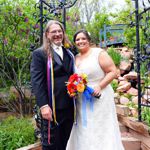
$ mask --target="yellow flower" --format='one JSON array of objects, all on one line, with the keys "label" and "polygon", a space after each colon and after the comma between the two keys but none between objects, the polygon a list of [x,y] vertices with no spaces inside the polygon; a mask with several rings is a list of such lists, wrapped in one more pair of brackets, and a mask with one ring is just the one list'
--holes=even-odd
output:
[{"label": "yellow flower", "polygon": [[64,47],[66,48],[70,48],[70,44],[68,43],[64,43]]},{"label": "yellow flower", "polygon": [[81,73],[81,77],[86,80],[87,80],[87,76],[84,72],[82,75]]},{"label": "yellow flower", "polygon": [[78,84],[77,87],[77,91],[81,93],[84,92],[85,86],[84,84]]}]

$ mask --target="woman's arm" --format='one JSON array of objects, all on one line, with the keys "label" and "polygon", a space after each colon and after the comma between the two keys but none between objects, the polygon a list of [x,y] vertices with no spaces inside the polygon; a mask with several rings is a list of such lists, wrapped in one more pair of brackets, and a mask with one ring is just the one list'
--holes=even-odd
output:
[{"label": "woman's arm", "polygon": [[103,51],[102,51],[99,56],[99,63],[101,67],[105,74],[104,78],[102,79],[99,85],[101,89],[105,88],[110,82],[111,84],[111,81],[117,77],[117,70],[115,65],[113,61],[110,56],[109,56],[107,52]]},{"label": "woman's arm", "polygon": [[101,95],[101,90],[107,86],[109,84],[110,84],[113,79],[117,77],[117,70],[115,65],[113,61],[109,55],[106,53],[108,52],[102,51],[99,56],[98,60],[101,67],[105,74],[104,78],[100,81],[99,85],[94,88],[94,92],[93,94],[94,96],[98,96]]}]

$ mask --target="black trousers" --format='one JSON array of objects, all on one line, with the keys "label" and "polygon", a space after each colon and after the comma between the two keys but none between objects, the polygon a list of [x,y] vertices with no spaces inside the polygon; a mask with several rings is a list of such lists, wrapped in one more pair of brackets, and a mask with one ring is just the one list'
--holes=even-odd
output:
[{"label": "black trousers", "polygon": [[48,121],[43,119],[42,121],[41,128],[41,136],[42,146],[42,150],[66,150],[67,141],[68,141],[72,127],[74,119],[74,115],[73,108],[69,108],[71,109],[56,110],[56,114],[58,125],[53,122],[50,123],[50,144],[48,144]]}]

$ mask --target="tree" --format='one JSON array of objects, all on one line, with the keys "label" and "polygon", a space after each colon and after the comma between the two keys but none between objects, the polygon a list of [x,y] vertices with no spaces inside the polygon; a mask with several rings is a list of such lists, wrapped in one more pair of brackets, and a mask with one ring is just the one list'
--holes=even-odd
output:
[{"label": "tree", "polygon": [[[35,1],[33,0],[2,0],[0,3],[1,7],[0,16],[0,54],[1,52],[0,61],[0,80],[1,87],[6,87],[11,86],[13,85],[17,91],[19,95],[19,106],[20,108],[16,110],[23,116],[26,112],[26,107],[27,99],[24,92],[23,88],[30,79],[29,72],[29,68],[31,55],[29,49],[30,45],[32,42],[32,32],[33,28],[36,28],[35,23],[35,22],[32,17],[32,11],[34,11],[34,7]],[[17,105],[16,108],[18,108]]]},{"label": "tree", "polygon": [[99,38],[101,36],[99,35],[100,29],[103,29],[105,23],[106,25],[110,24],[109,16],[107,12],[106,13],[105,9],[103,9],[102,12],[96,13],[93,20],[87,23],[86,28],[90,33],[91,35],[92,40],[95,44],[99,44],[100,40]]},{"label": "tree", "polygon": [[66,32],[68,37],[71,42],[73,42],[73,36],[77,30],[81,29],[82,27],[82,25],[80,17],[79,9],[77,7],[73,7],[75,8],[72,8],[68,11],[67,12],[66,21],[67,19],[66,24]]}]

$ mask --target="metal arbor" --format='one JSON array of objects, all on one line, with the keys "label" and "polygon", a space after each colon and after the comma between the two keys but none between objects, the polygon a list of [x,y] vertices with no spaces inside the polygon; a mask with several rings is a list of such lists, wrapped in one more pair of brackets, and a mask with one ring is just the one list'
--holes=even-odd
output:
[{"label": "metal arbor", "polygon": [[77,0],[39,0],[35,5],[36,10],[37,10],[33,15],[36,20],[37,18],[37,25],[39,26],[40,30],[39,29],[38,33],[33,32],[33,36],[36,36],[35,41],[35,43],[32,45],[31,50],[35,49],[37,46],[36,47],[37,43],[41,43],[37,45],[42,45],[43,39],[43,27],[48,20],[54,19],[58,20],[63,23],[65,30],[66,28],[66,9],[70,8],[75,4]]},{"label": "metal arbor", "polygon": [[[138,120],[141,121],[142,121],[142,111],[145,107],[146,108],[150,107],[150,97],[148,93],[149,90],[150,92],[150,1],[148,0],[142,0],[143,10],[139,12],[139,2],[138,0],[134,0],[135,2],[135,10],[132,14],[132,15],[135,14],[135,23],[131,22],[133,27],[134,25],[136,28],[136,46],[134,52],[136,64],[137,73],[138,77],[137,79],[138,85]],[[140,31],[142,31],[143,35],[144,36],[140,36]],[[143,41],[145,42],[142,42]]]}]

